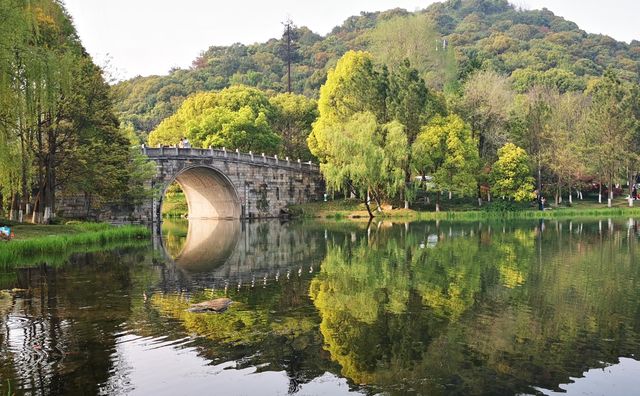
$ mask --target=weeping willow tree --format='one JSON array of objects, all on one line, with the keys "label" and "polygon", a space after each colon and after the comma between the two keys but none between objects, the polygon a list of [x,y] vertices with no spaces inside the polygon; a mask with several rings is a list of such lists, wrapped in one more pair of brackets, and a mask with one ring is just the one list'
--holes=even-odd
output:
[{"label": "weeping willow tree", "polygon": [[15,59],[22,51],[26,44],[25,40],[28,35],[30,25],[30,21],[23,5],[16,1],[0,0],[0,15],[4,16],[0,27],[0,183],[3,201],[11,204],[11,210],[15,209],[15,198],[22,183],[20,169],[16,165],[22,162],[21,153],[17,133],[19,122],[19,113],[21,108],[20,97],[16,89],[16,83],[17,71],[15,65]]},{"label": "weeping willow tree", "polygon": [[131,164],[128,139],[119,129],[118,119],[113,114],[109,88],[102,77],[102,72],[92,61],[82,46],[70,18],[60,3],[53,0],[0,0],[0,13],[3,19],[0,29],[0,161],[0,187],[5,205],[10,206],[10,219],[21,221],[29,219],[35,222],[47,223],[53,218],[55,211],[56,193],[60,191],[83,192],[88,199],[98,196],[111,200],[122,198],[127,189]]}]

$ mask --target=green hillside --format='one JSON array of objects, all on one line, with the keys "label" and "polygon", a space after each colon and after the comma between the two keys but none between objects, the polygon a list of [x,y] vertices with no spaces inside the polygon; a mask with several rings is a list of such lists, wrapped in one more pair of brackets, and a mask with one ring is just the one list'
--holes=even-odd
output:
[{"label": "green hillside", "polygon": [[[384,40],[416,46],[412,62],[432,88],[454,91],[470,72],[476,69],[491,69],[511,77],[516,90],[524,91],[534,83],[542,81],[556,86],[561,91],[584,90],[591,76],[601,76],[607,67],[613,69],[622,80],[638,82],[640,71],[640,40],[627,44],[603,35],[588,34],[573,23],[555,15],[549,10],[519,10],[505,0],[450,0],[414,13],[396,9],[350,17],[326,36],[317,35],[305,27],[296,27],[292,90],[316,98],[329,70],[346,51],[353,49],[368,50],[377,58],[387,64],[395,60]],[[155,128],[161,120],[174,113],[186,97],[198,91],[218,90],[238,83],[274,92],[283,92],[286,88],[286,63],[283,56],[283,39],[272,39],[264,43],[210,47],[197,58],[189,69],[177,69],[164,76],[138,77],[115,85],[116,104],[122,120],[132,122],[137,130],[147,133]]]}]

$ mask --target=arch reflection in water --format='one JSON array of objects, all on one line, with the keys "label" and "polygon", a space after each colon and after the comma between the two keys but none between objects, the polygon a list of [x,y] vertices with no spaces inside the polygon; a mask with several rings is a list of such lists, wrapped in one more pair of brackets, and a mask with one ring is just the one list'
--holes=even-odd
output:
[{"label": "arch reflection in water", "polygon": [[[233,220],[190,219],[189,221],[170,221],[163,223],[163,244],[165,253],[178,267],[189,272],[206,272],[224,265],[234,252],[241,235],[241,222]],[[183,232],[186,227],[188,232]]]},{"label": "arch reflection in water", "polygon": [[280,224],[278,220],[254,222],[246,222],[222,220],[186,220],[163,221],[163,252],[172,265],[164,275],[163,279],[170,284],[176,282],[183,289],[217,286],[219,281],[243,285],[260,282],[264,285],[271,279],[276,280],[290,273],[313,273],[314,263],[319,262],[324,250],[323,234],[316,232],[312,232],[295,224]]}]

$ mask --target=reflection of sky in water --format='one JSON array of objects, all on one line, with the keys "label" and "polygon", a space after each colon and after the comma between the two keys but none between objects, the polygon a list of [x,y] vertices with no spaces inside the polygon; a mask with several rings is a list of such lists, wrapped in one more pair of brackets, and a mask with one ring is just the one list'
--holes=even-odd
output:
[{"label": "reflection of sky in water", "polygon": [[[117,377],[113,377],[101,391],[108,394],[149,395],[208,394],[225,395],[288,395],[289,379],[286,372],[257,372],[257,367],[237,369],[234,361],[213,365],[206,359],[199,356],[196,347],[175,347],[175,341],[163,344],[162,339],[144,338],[131,335],[126,335],[121,338],[114,355]],[[346,380],[328,372],[312,381],[301,386],[297,394],[302,395],[332,395],[363,394],[350,391]]]},{"label": "reflection of sky in water", "polygon": [[539,391],[549,396],[606,395],[637,395],[640,391],[640,362],[629,358],[620,358],[620,363],[611,365],[600,369],[592,369],[584,373],[584,378],[571,378],[573,383],[559,385],[563,392],[556,392],[544,389],[536,388]]}]

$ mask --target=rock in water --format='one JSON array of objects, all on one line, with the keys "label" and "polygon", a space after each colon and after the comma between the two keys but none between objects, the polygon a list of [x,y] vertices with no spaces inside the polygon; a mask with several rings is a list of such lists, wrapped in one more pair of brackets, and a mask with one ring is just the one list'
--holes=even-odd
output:
[{"label": "rock in water", "polygon": [[220,298],[211,300],[191,305],[191,306],[188,310],[189,312],[198,313],[203,313],[210,312],[221,313],[227,310],[229,306],[233,301],[228,298]]}]

